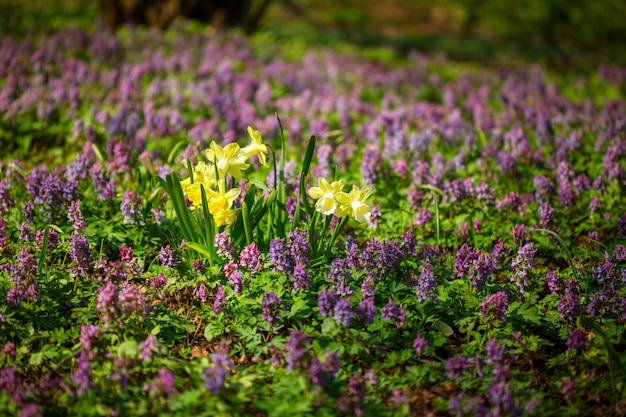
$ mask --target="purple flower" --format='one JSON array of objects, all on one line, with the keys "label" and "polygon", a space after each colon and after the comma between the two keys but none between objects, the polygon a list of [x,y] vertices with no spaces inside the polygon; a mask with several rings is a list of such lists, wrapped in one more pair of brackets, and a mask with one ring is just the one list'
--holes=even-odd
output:
[{"label": "purple flower", "polygon": [[349,378],[348,385],[343,391],[342,395],[338,400],[338,406],[341,411],[345,413],[351,413],[358,416],[363,415],[365,410],[363,408],[363,401],[366,391],[365,381],[359,371],[355,371],[353,375]]},{"label": "purple flower", "polygon": [[225,276],[229,281],[233,287],[234,290],[237,295],[242,295],[242,280],[243,276],[242,272],[238,269],[238,265],[233,261],[229,261],[228,263],[224,265],[224,272]]},{"label": "purple flower", "polygon": [[304,265],[298,261],[296,261],[293,272],[293,278],[294,282],[293,289],[293,293],[300,289],[306,290],[310,289],[310,282],[308,274]]},{"label": "purple flower", "polygon": [[326,352],[322,361],[320,361],[315,357],[311,358],[308,374],[309,378],[314,385],[319,388],[324,388],[335,378],[340,366],[340,360],[339,356],[336,352],[326,351]]},{"label": "purple flower", "polygon": [[309,337],[304,332],[296,330],[292,330],[289,336],[289,340],[285,343],[284,348],[287,354],[285,359],[286,363],[286,369],[289,371],[305,367],[305,361],[311,341]]},{"label": "purple flower", "polygon": [[350,306],[350,302],[348,298],[341,298],[335,305],[333,312],[333,318],[339,323],[347,327],[349,327],[352,320],[354,314]]},{"label": "purple flower", "polygon": [[393,391],[392,389],[392,394],[391,401],[394,406],[394,407],[398,407],[403,404],[407,404],[410,402],[409,401],[405,394],[399,389],[394,389]]},{"label": "purple flower", "polygon": [[229,234],[225,231],[215,234],[215,246],[217,249],[217,253],[223,256],[230,261],[234,261],[234,256],[233,256],[235,249],[231,241]]},{"label": "purple flower", "polygon": [[279,272],[291,273],[293,269],[294,265],[294,261],[285,246],[285,238],[274,238],[270,243],[269,250],[268,254],[271,261],[274,266],[274,271]]},{"label": "purple flower", "polygon": [[162,367],[158,369],[157,374],[153,379],[152,383],[143,385],[144,391],[149,391],[153,393],[158,396],[168,397],[172,395],[175,390],[176,380],[175,376],[173,372],[167,368]]},{"label": "purple flower", "polygon": [[195,292],[195,295],[198,300],[202,303],[206,303],[207,299],[206,292],[206,288],[204,284],[205,283],[200,283]]},{"label": "purple flower", "polygon": [[347,263],[344,259],[337,257],[331,261],[329,272],[327,278],[332,281],[338,281],[352,278],[348,268]]},{"label": "purple flower", "polygon": [[580,313],[580,300],[578,294],[578,285],[572,280],[568,280],[564,296],[559,301],[557,305],[557,309],[562,317],[567,321],[570,326],[574,326],[576,319]]},{"label": "purple flower", "polygon": [[[22,247],[18,255],[14,265],[9,264],[3,265],[8,273],[13,285],[9,290],[6,297],[8,302],[15,304],[19,304],[25,299],[30,299],[37,302],[38,296],[37,287],[35,283],[35,279],[38,273],[37,261],[30,253],[28,247]],[[1,271],[2,265],[0,266]]]},{"label": "purple flower", "polygon": [[108,282],[100,287],[96,301],[96,311],[100,312],[103,316],[103,320],[105,324],[115,320],[119,315],[121,310],[119,297],[119,293],[116,286],[112,282]]},{"label": "purple flower", "polygon": [[319,314],[324,317],[328,317],[332,316],[335,303],[336,299],[336,295],[334,291],[324,287],[318,296],[318,304]]},{"label": "purple flower", "polygon": [[372,276],[369,273],[366,278],[364,280],[361,286],[361,293],[364,299],[367,298],[372,298],[374,297],[376,293],[374,284]]},{"label": "purple flower", "polygon": [[424,354],[428,346],[428,342],[424,337],[419,334],[418,334],[414,340],[413,342],[413,346],[415,350],[416,355],[420,355]]},{"label": "purple flower", "polygon": [[124,194],[120,207],[121,212],[123,217],[123,224],[134,224],[140,219],[139,224],[143,224],[143,221],[140,220],[142,216],[141,207],[141,199],[138,194],[131,190],[127,190]]},{"label": "purple flower", "polygon": [[279,317],[279,307],[282,300],[278,297],[277,297],[273,291],[265,293],[263,299],[261,303],[262,311],[262,315],[263,319],[269,323],[270,325],[274,326],[276,321]]},{"label": "purple flower", "polygon": [[70,239],[71,248],[70,249],[70,257],[74,263],[75,267],[74,272],[83,277],[87,276],[88,271],[91,267],[92,260],[88,240],[84,237],[78,237],[72,236]]},{"label": "purple flower", "polygon": [[79,356],[77,366],[75,371],[72,377],[73,383],[77,386],[76,395],[80,397],[87,391],[94,388],[94,384],[91,376],[90,367],[89,356],[86,351],[82,350]]},{"label": "purple flower", "polygon": [[561,393],[563,397],[566,401],[573,397],[576,393],[578,384],[577,380],[569,378],[565,378],[563,381],[561,389]]},{"label": "purple flower", "polygon": [[434,274],[434,268],[429,257],[420,262],[420,275],[418,276],[418,280],[416,290],[417,299],[421,302],[426,301],[435,301],[436,299],[435,292],[437,285]]},{"label": "purple flower", "polygon": [[457,379],[461,374],[468,366],[468,362],[467,358],[460,356],[456,356],[446,360],[444,367],[447,373],[448,379]]},{"label": "purple flower", "polygon": [[556,294],[560,291],[561,287],[561,284],[560,279],[558,273],[554,270],[549,268],[546,272],[545,279],[549,289],[552,294]]},{"label": "purple flower", "polygon": [[371,325],[373,322],[377,312],[373,297],[367,297],[362,299],[359,303],[357,307],[357,312],[361,320],[367,325]]},{"label": "purple flower", "polygon": [[104,201],[105,200],[111,200],[115,198],[116,190],[115,186],[106,173],[98,163],[91,168],[90,173],[94,191],[97,195],[98,200]]},{"label": "purple flower", "polygon": [[587,334],[583,330],[579,328],[574,328],[568,337],[567,342],[567,352],[571,351],[575,349],[579,351],[579,352],[585,350],[587,346]]},{"label": "purple flower", "polygon": [[504,345],[499,345],[495,337],[486,342],[486,350],[488,359],[487,362],[499,365],[503,365],[505,358],[505,351],[506,349]]},{"label": "purple flower", "polygon": [[396,328],[399,328],[403,326],[405,322],[405,312],[402,305],[396,304],[390,296],[388,299],[388,303],[383,307],[381,316],[383,321],[395,321]]},{"label": "purple flower", "polygon": [[294,262],[298,262],[304,265],[308,265],[309,261],[309,257],[310,249],[308,241],[308,231],[299,231],[298,229],[294,229],[288,233],[287,238],[287,247],[289,252],[289,256]]},{"label": "purple flower", "polygon": [[15,204],[14,200],[11,197],[9,192],[11,188],[10,185],[9,180],[6,178],[0,181],[0,213],[8,213],[9,211]]},{"label": "purple flower", "polygon": [[260,252],[256,243],[257,242],[252,242],[252,243],[244,247],[240,254],[239,258],[239,262],[240,266],[250,269],[251,272],[256,272],[261,269],[261,265]]},{"label": "purple flower", "polygon": [[155,337],[151,333],[144,341],[140,342],[139,347],[140,352],[139,355],[139,359],[146,362],[150,362],[152,357],[152,353],[158,351],[160,346]]},{"label": "purple flower", "polygon": [[219,350],[211,354],[210,358],[212,363],[202,374],[202,379],[203,377],[205,387],[214,395],[218,395],[225,385],[225,381],[229,371],[233,364],[228,357],[228,347],[223,343],[219,348]]},{"label": "purple flower", "polygon": [[508,307],[508,297],[503,291],[499,291],[493,294],[492,294],[485,298],[481,306],[480,311],[480,315],[486,318],[492,317],[496,320],[505,321],[505,314]]},{"label": "purple flower", "polygon": [[90,359],[93,359],[96,355],[95,349],[103,347],[105,342],[102,338],[102,332],[97,325],[81,325],[80,343],[81,342],[83,351],[87,352]]},{"label": "purple flower", "polygon": [[161,264],[165,267],[173,270],[177,269],[178,265],[178,261],[176,257],[169,244],[168,243],[165,247],[161,247],[160,252],[160,260]]},{"label": "purple flower", "polygon": [[513,273],[510,281],[515,283],[523,294],[529,285],[530,272],[532,271],[535,263],[535,255],[537,251],[533,246],[531,242],[523,246],[519,249],[518,254],[512,263],[512,267]]},{"label": "purple flower", "polygon": [[214,296],[213,305],[213,314],[216,315],[223,311],[225,306],[225,290],[223,285],[220,285],[217,290]]}]

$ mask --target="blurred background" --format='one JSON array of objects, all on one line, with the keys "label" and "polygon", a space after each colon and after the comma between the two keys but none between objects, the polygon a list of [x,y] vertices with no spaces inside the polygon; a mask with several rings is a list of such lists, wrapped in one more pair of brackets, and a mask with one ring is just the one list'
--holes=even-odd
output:
[{"label": "blurred background", "polygon": [[[279,40],[297,37],[311,44],[333,45],[338,42],[347,42],[360,47],[379,46],[391,47],[400,57],[411,49],[426,53],[442,53],[454,60],[468,60],[489,64],[524,62],[537,62],[559,69],[576,69],[595,68],[600,63],[626,64],[626,0],[517,0],[513,2],[498,0],[220,0],[46,0],[0,0],[0,36],[24,36],[35,35],[70,26],[77,26],[90,30],[131,20],[161,28],[176,26],[188,16],[213,27],[243,31],[249,34],[261,32],[270,34]],[[111,8],[121,4],[126,11],[111,12]],[[156,3],[160,3],[158,11],[146,12]],[[167,9],[166,4],[176,3],[177,7]]]}]

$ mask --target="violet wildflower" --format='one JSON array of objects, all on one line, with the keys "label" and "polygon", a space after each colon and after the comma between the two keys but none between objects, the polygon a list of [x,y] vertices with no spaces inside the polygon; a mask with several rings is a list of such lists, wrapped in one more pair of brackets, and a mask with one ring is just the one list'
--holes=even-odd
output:
[{"label": "violet wildflower", "polygon": [[71,248],[70,249],[70,257],[74,263],[75,267],[74,272],[83,277],[87,276],[87,274],[91,266],[92,259],[88,241],[85,237],[78,237],[72,236],[70,239]]},{"label": "violet wildflower", "polygon": [[363,408],[363,401],[366,391],[365,381],[359,371],[355,371],[353,375],[349,379],[347,388],[343,392],[342,396],[338,400],[338,406],[341,411],[345,413],[351,413],[358,416],[363,415],[365,411]]},{"label": "violet wildflower", "polygon": [[233,261],[231,261],[223,266],[225,276],[229,281],[233,287],[234,290],[237,295],[242,295],[242,280],[243,276],[242,272],[238,269],[238,265]]},{"label": "violet wildflower", "polygon": [[154,220],[157,226],[159,226],[163,225],[164,220],[165,220],[163,211],[156,208],[152,208],[151,210],[154,218]]},{"label": "violet wildflower", "polygon": [[367,325],[371,325],[373,322],[377,312],[373,297],[362,298],[357,307],[357,312],[361,320]]},{"label": "violet wildflower", "polygon": [[146,362],[151,362],[153,352],[158,352],[160,346],[156,339],[151,333],[144,341],[140,342],[139,347],[139,359]]},{"label": "violet wildflower", "polygon": [[574,328],[568,337],[567,342],[567,352],[571,351],[575,349],[580,352],[586,349],[587,345],[587,334],[583,330],[579,328]]},{"label": "violet wildflower", "polygon": [[123,224],[135,224],[138,220],[140,225],[144,222],[140,220],[142,215],[141,208],[141,199],[138,194],[131,190],[127,190],[124,194],[120,207],[121,212],[123,217]]},{"label": "violet wildflower", "polygon": [[504,245],[504,240],[500,238],[499,238],[493,248],[491,254],[492,258],[494,262],[494,269],[495,271],[498,267],[500,261],[503,256],[509,253],[509,249]]},{"label": "violet wildflower", "polygon": [[311,340],[303,331],[292,330],[289,336],[289,340],[285,343],[284,348],[287,354],[285,359],[286,365],[286,370],[291,371],[297,369],[304,368],[306,363],[305,362],[308,352],[310,346]]},{"label": "violet wildflower", "polygon": [[294,265],[294,261],[288,252],[285,246],[285,238],[275,238],[271,240],[268,254],[276,272],[280,272],[291,273]]},{"label": "violet wildflower", "polygon": [[91,168],[90,173],[94,191],[97,195],[98,200],[111,200],[115,198],[116,190],[115,186],[106,173],[98,163]]},{"label": "violet wildflower", "polygon": [[69,207],[67,216],[70,223],[72,223],[74,228],[73,235],[76,236],[80,235],[85,226],[85,224],[81,208],[81,200],[78,199],[71,202]]},{"label": "violet wildflower", "polygon": [[23,205],[23,211],[24,221],[30,225],[34,224],[35,212],[34,201],[30,200]]},{"label": "violet wildflower", "polygon": [[116,286],[111,282],[107,282],[102,286],[100,287],[96,301],[96,311],[102,314],[104,323],[107,324],[117,319],[120,313],[121,308],[120,306],[119,293]]},{"label": "violet wildflower", "polygon": [[19,235],[19,239],[24,242],[28,242],[32,241],[35,235],[33,231],[30,226],[26,223],[20,223],[18,226]]},{"label": "violet wildflower", "polygon": [[402,305],[396,304],[390,296],[388,302],[383,308],[381,317],[383,321],[395,321],[396,328],[399,328],[403,326],[405,322],[405,312]]},{"label": "violet wildflower", "polygon": [[206,297],[206,288],[204,285],[204,283],[200,283],[200,284],[194,293],[196,297],[202,304],[206,303],[207,298]]},{"label": "violet wildflower", "polygon": [[76,395],[80,397],[86,392],[94,388],[93,380],[91,375],[89,358],[88,354],[85,350],[81,350],[78,360],[76,369],[72,377],[73,382],[77,386]]},{"label": "violet wildflower", "polygon": [[414,340],[413,342],[413,346],[415,350],[416,355],[420,356],[421,355],[425,353],[428,346],[428,342],[422,335],[418,334]]},{"label": "violet wildflower", "polygon": [[361,286],[361,293],[364,299],[365,298],[372,298],[374,297],[376,293],[375,289],[375,285],[371,274],[368,274],[364,280]]},{"label": "violet wildflower", "polygon": [[549,289],[552,294],[555,294],[559,292],[561,288],[561,284],[560,279],[558,273],[554,270],[549,268],[546,272],[545,279]]},{"label": "violet wildflower", "polygon": [[310,250],[308,240],[308,231],[299,231],[298,229],[294,229],[288,233],[287,238],[287,246],[289,253],[289,257],[295,262],[299,262],[304,265],[308,265],[309,261],[309,254]]},{"label": "violet wildflower", "polygon": [[496,338],[492,338],[486,343],[487,362],[492,364],[503,365],[505,360],[505,353],[506,347],[498,343]]},{"label": "violet wildflower", "polygon": [[500,414],[496,414],[499,410],[503,415],[510,416],[519,416],[523,414],[518,401],[514,399],[509,386],[506,380],[507,374],[507,369],[503,366],[498,365],[494,371],[494,377],[487,391],[487,395],[492,406],[492,414],[498,415]]},{"label": "violet wildflower", "polygon": [[334,305],[333,315],[334,319],[339,323],[347,327],[349,327],[352,320],[354,314],[350,306],[350,302],[348,298],[342,298]]},{"label": "violet wildflower", "polygon": [[7,342],[3,348],[1,353],[14,357],[18,354],[16,346],[14,342]]},{"label": "violet wildflower", "polygon": [[511,277],[511,282],[514,282],[518,287],[522,295],[529,286],[530,271],[531,272],[535,263],[535,255],[537,251],[533,246],[531,242],[523,246],[519,249],[518,254],[512,263],[512,267],[513,273]]},{"label": "violet wildflower", "polygon": [[394,406],[394,407],[398,407],[402,405],[403,404],[407,404],[410,402],[409,401],[405,394],[399,389],[394,389],[393,388],[392,393],[391,401]]},{"label": "violet wildflower", "polygon": [[241,267],[248,268],[252,272],[258,272],[261,268],[261,255],[256,242],[253,242],[248,245],[244,247],[239,256],[239,263]]},{"label": "violet wildflower", "polygon": [[335,378],[340,366],[340,360],[339,355],[335,352],[326,351],[322,362],[315,357],[313,357],[310,362],[310,366],[308,372],[309,379],[311,380],[312,384],[319,388],[324,388]]},{"label": "violet wildflower", "polygon": [[178,261],[176,257],[169,244],[165,245],[167,246],[161,247],[159,257],[160,255],[160,261],[163,266],[169,269],[176,270],[178,266]]},{"label": "violet wildflower", "polygon": [[415,217],[413,221],[413,224],[417,226],[423,226],[429,222],[432,218],[432,213],[428,208],[424,207],[417,212]]},{"label": "violet wildflower", "polygon": [[430,259],[426,258],[420,262],[420,274],[418,277],[418,281],[416,289],[416,294],[418,301],[422,302],[425,301],[435,301],[436,299],[435,292],[437,285],[435,280],[434,269]]},{"label": "violet wildflower", "polygon": [[176,381],[174,373],[168,368],[163,367],[158,369],[157,373],[152,382],[152,383],[144,385],[143,389],[152,393],[157,396],[170,397],[174,393],[175,389]]},{"label": "violet wildflower", "polygon": [[292,275],[294,283],[293,288],[293,293],[300,289],[308,290],[310,287],[310,282],[308,274],[303,264],[298,261],[296,261],[294,268],[293,275]]},{"label": "violet wildflower", "polygon": [[233,367],[233,363],[228,357],[228,348],[224,343],[217,352],[210,354],[211,364],[202,374],[202,379],[203,377],[205,387],[214,395],[218,395],[223,388],[230,368]]},{"label": "violet wildflower", "polygon": [[217,249],[217,254],[224,256],[227,260],[233,261],[235,256],[233,256],[235,249],[231,241],[229,234],[225,230],[215,235],[215,246]]},{"label": "violet wildflower", "polygon": [[122,306],[122,310],[125,315],[129,315],[134,313],[146,316],[149,311],[149,307],[146,302],[146,293],[133,284],[126,284],[122,289],[119,294],[120,305]]},{"label": "violet wildflower", "polygon": [[204,263],[201,259],[197,258],[193,260],[192,266],[193,270],[198,274],[201,275],[205,273],[206,267]]},{"label": "violet wildflower", "polygon": [[561,393],[563,397],[566,401],[573,397],[576,393],[578,384],[577,380],[570,378],[565,378],[562,383],[561,392]]},{"label": "violet wildflower", "polygon": [[492,318],[496,320],[505,321],[505,314],[508,307],[508,297],[503,291],[499,291],[486,297],[483,301],[480,310],[479,314],[486,318]]},{"label": "violet wildflower", "polygon": [[89,359],[93,359],[96,355],[96,349],[103,347],[105,342],[102,338],[103,333],[97,325],[81,325],[80,340],[82,347],[83,351],[88,352]]},{"label": "violet wildflower", "polygon": [[280,304],[282,300],[278,297],[277,297],[273,291],[265,292],[263,300],[261,302],[262,311],[262,315],[263,319],[273,326],[275,325],[276,321],[279,317],[279,310]]},{"label": "violet wildflower", "polygon": [[17,257],[16,264],[12,265],[8,264],[5,267],[13,284],[7,293],[6,297],[8,302],[15,304],[19,304],[25,299],[29,299],[36,302],[38,299],[37,287],[35,283],[35,279],[38,273],[37,261],[30,253],[28,247],[22,247]]},{"label": "violet wildflower", "polygon": [[168,279],[167,277],[162,274],[163,273],[159,271],[156,277],[151,277],[150,280],[150,285],[155,289],[159,296],[163,297],[162,291],[165,287],[167,283]]},{"label": "violet wildflower", "polygon": [[352,278],[348,269],[347,263],[344,259],[337,257],[331,261],[330,267],[327,278],[332,281],[340,281],[346,279]]},{"label": "violet wildflower", "polygon": [[6,178],[0,181],[0,213],[8,213],[11,208],[16,205],[14,201],[10,195],[10,188],[9,180]]},{"label": "violet wildflower", "polygon": [[334,307],[336,300],[336,295],[334,291],[324,287],[318,296],[318,304],[319,314],[324,317],[328,317],[332,316]]},{"label": "violet wildflower", "polygon": [[578,294],[578,285],[572,280],[568,280],[565,289],[565,295],[558,301],[557,309],[562,317],[567,321],[570,326],[574,326],[576,319],[580,313],[580,300]]},{"label": "violet wildflower", "polygon": [[213,314],[216,315],[223,311],[225,306],[225,290],[223,285],[220,285],[217,290],[214,296],[213,305]]},{"label": "violet wildflower", "polygon": [[447,373],[447,377],[450,379],[457,379],[461,374],[467,367],[469,362],[468,362],[467,358],[460,356],[455,356],[447,359],[445,363],[444,368]]}]

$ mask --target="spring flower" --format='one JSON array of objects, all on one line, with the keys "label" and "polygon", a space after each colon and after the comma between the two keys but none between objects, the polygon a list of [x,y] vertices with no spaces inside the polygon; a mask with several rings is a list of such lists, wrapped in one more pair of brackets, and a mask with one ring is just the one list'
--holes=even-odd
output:
[{"label": "spring flower", "polygon": [[266,157],[268,151],[267,147],[263,142],[260,132],[248,126],[247,130],[249,134],[251,139],[251,144],[241,149],[246,158],[250,158],[252,156],[257,155],[262,166],[269,166]]},{"label": "spring flower", "polygon": [[193,183],[190,176],[180,182],[183,193],[194,206],[200,206],[202,203],[202,198],[201,187],[204,187],[205,191],[211,189],[216,183],[216,173],[214,167],[200,161],[193,169]]},{"label": "spring flower", "polygon": [[338,217],[350,216],[360,223],[366,221],[370,218],[372,208],[371,204],[365,201],[372,193],[374,189],[368,188],[361,190],[357,185],[353,185],[352,189],[349,193],[339,192],[335,195],[336,200],[339,204],[336,212]]},{"label": "spring flower", "polygon": [[241,192],[239,188],[233,188],[227,191],[224,178],[218,181],[218,189],[217,191],[210,189],[205,190],[208,198],[209,198],[208,209],[211,214],[212,215],[217,226],[230,225],[234,222],[237,211],[232,209],[231,208],[235,200]]},{"label": "spring flower", "polygon": [[317,211],[325,215],[329,215],[333,214],[337,211],[338,207],[336,195],[342,191],[344,184],[342,180],[336,181],[329,184],[325,178],[318,178],[318,186],[309,188],[308,195],[317,201],[315,206]]},{"label": "spring flower", "polygon": [[220,178],[226,175],[230,175],[239,181],[243,175],[242,171],[246,170],[249,166],[249,164],[245,162],[246,158],[245,154],[244,154],[237,143],[230,143],[223,148],[214,141],[211,141],[210,148],[205,151],[206,158],[211,163],[215,162],[219,172]]}]

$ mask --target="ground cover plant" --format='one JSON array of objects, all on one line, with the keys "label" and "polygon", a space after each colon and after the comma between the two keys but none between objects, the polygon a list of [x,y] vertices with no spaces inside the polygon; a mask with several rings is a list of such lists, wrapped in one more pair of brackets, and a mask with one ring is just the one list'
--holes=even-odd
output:
[{"label": "ground cover plant", "polygon": [[0,41],[0,283],[0,410],[6,415],[469,415],[624,415],[626,288],[625,133],[624,68],[606,65],[587,75],[550,75],[538,67],[490,70],[457,65],[442,58],[411,54],[404,62],[384,62],[381,51],[365,56],[268,42],[262,34],[251,40],[234,35],[209,36],[183,26],[164,35],[126,28],[117,35],[69,29],[26,41],[6,37]]}]

